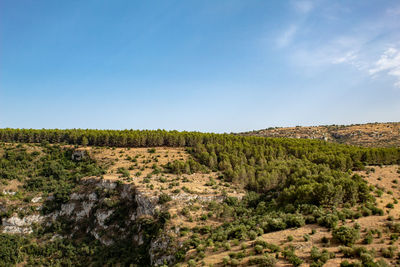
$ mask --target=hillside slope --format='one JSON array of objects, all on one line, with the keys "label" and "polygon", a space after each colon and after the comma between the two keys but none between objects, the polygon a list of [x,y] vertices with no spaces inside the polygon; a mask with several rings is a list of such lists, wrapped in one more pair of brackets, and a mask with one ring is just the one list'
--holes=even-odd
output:
[{"label": "hillside slope", "polygon": [[[237,266],[339,266],[394,266],[400,263],[398,253],[400,222],[398,211],[400,148],[371,148],[348,146],[316,140],[250,137],[221,134],[167,131],[41,130],[0,129],[0,266]],[[357,265],[348,265],[345,261],[357,261]]]},{"label": "hillside slope", "polygon": [[371,147],[400,147],[400,122],[392,122],[390,123],[371,123],[365,124],[343,125],[313,126],[280,127],[264,129],[241,133],[239,135],[251,136],[274,137],[302,138],[307,139],[317,139],[344,144]]}]

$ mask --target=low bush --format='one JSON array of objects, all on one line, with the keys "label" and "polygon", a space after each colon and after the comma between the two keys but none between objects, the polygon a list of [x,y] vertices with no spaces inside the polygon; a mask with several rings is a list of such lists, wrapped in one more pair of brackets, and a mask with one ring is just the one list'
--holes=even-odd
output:
[{"label": "low bush", "polygon": [[352,245],[359,239],[359,230],[354,228],[345,226],[342,226],[338,228],[333,230],[332,235],[334,239],[347,246]]},{"label": "low bush", "polygon": [[313,246],[311,250],[311,260],[313,261],[312,266],[318,267],[316,266],[322,266],[330,259],[334,257],[334,253],[330,253],[326,250],[324,250],[320,251],[317,247]]},{"label": "low bush", "polygon": [[161,194],[160,194],[158,202],[160,204],[164,204],[172,200],[171,196],[167,195],[169,194],[163,193]]},{"label": "low bush", "polygon": [[358,261],[350,262],[347,260],[341,262],[340,267],[362,267],[362,263]]},{"label": "low bush", "polygon": [[303,260],[296,255],[295,254],[294,249],[291,247],[287,248],[285,248],[285,249],[282,253],[283,257],[290,263],[294,266],[300,266],[303,262]]},{"label": "low bush", "polygon": [[256,265],[262,267],[271,267],[275,266],[276,260],[276,259],[268,255],[264,255],[264,256],[251,257],[248,262],[250,266],[251,265]]},{"label": "low bush", "polygon": [[390,246],[387,248],[382,248],[381,251],[383,257],[388,258],[393,258],[395,255],[397,249],[398,248],[394,246]]}]

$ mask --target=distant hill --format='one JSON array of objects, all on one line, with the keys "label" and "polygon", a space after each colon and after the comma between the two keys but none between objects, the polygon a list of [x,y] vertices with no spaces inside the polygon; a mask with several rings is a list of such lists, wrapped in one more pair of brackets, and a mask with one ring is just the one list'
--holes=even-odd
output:
[{"label": "distant hill", "polygon": [[400,122],[392,122],[388,123],[372,123],[364,124],[342,125],[315,126],[307,127],[298,126],[294,127],[278,127],[241,133],[240,135],[252,136],[275,137],[282,137],[326,140],[326,141],[352,145],[371,147],[400,147]]}]

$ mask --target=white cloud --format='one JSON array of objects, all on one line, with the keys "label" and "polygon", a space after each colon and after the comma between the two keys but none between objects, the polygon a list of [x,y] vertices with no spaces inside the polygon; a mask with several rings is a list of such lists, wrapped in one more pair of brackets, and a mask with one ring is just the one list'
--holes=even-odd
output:
[{"label": "white cloud", "polygon": [[287,29],[277,38],[276,42],[279,47],[285,47],[289,45],[292,41],[297,31],[297,26],[293,25],[292,25]]},{"label": "white cloud", "polygon": [[314,5],[312,1],[308,0],[297,0],[291,2],[292,8],[294,8],[296,12],[301,13],[300,19],[296,22],[295,22],[279,35],[276,39],[276,43],[278,47],[282,48],[287,46],[291,44],[296,34],[302,26],[303,23],[309,12],[311,12],[314,7]]},{"label": "white cloud", "polygon": [[357,58],[357,57],[354,51],[349,51],[351,52],[348,52],[344,55],[342,56],[334,57],[332,61],[333,64],[347,63],[351,63],[355,61]]},{"label": "white cloud", "polygon": [[293,6],[297,12],[305,14],[308,13],[313,9],[314,5],[312,1],[302,0],[304,1],[293,1]]},{"label": "white cloud", "polygon": [[375,62],[374,67],[369,70],[370,75],[375,75],[382,72],[386,73],[391,76],[394,76],[396,79],[395,86],[400,88],[400,52],[398,49],[392,47],[388,49],[380,56],[379,60]]},{"label": "white cloud", "polygon": [[[357,21],[351,26],[340,23],[340,17],[348,16],[355,12],[352,8],[337,4],[316,6],[317,0],[304,0],[296,1],[292,0],[291,8],[299,14],[292,21],[291,26],[283,29],[274,40],[278,48],[290,48],[285,50],[285,55],[289,61],[307,75],[313,76],[333,65],[344,64],[357,69],[366,77],[374,77],[379,75],[383,78],[389,76],[396,77],[395,86],[400,88],[400,48],[398,44],[400,29],[397,18],[400,13],[400,6],[388,8],[384,7],[373,16]],[[315,14],[322,21],[318,24],[309,24],[308,17]],[[335,25],[332,30],[332,22],[331,17],[335,18]],[[388,46],[392,48],[385,51]],[[325,33],[330,31],[330,35]],[[338,24],[343,28],[337,27]]]},{"label": "white cloud", "polygon": [[334,64],[348,64],[360,69],[365,69],[366,67],[364,61],[363,63],[364,58],[361,52],[363,44],[366,42],[364,37],[344,35],[342,36],[338,36],[324,42],[315,43],[305,42],[300,43],[292,50],[291,61],[297,65],[315,68],[320,68]]}]

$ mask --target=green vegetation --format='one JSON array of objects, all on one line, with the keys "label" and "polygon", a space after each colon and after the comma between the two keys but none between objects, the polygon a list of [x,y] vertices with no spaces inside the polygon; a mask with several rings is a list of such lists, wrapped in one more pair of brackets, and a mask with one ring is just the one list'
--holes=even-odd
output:
[{"label": "green vegetation", "polygon": [[357,229],[345,226],[342,226],[338,228],[333,230],[332,234],[334,239],[338,240],[341,244],[343,244],[347,246],[352,245],[358,240],[360,236],[359,234],[359,230]]},{"label": "green vegetation", "polygon": [[168,194],[162,193],[159,197],[158,203],[160,204],[164,204],[172,200],[172,199]]},{"label": "green vegetation", "polygon": [[[141,147],[170,146],[186,146],[197,162],[190,159],[186,162],[178,161],[167,164],[166,168],[172,173],[192,173],[198,171],[205,171],[203,165],[212,170],[218,170],[224,173],[224,180],[246,185],[247,189],[262,193],[273,191],[280,192],[277,201],[282,204],[290,204],[339,205],[347,202],[354,203],[365,201],[369,196],[369,190],[360,177],[356,176],[351,177],[346,171],[353,169],[362,169],[365,164],[387,164],[400,163],[400,149],[392,148],[364,148],[332,144],[316,140],[275,139],[270,138],[246,137],[223,134],[205,134],[191,132],[141,131],[79,130],[32,130],[0,129],[0,140],[7,142],[44,142],[78,144],[82,144],[83,140],[88,140],[88,145],[97,146]],[[153,152],[153,148],[148,151]]]},{"label": "green vegetation", "polygon": [[313,261],[311,265],[312,267],[316,267],[323,266],[329,259],[334,258],[334,253],[330,253],[326,250],[324,250],[320,251],[318,248],[314,247],[311,250],[311,260]]},{"label": "green vegetation", "polygon": [[[0,237],[0,266],[12,266],[26,259],[28,266],[87,266],[88,261],[94,266],[113,266],[117,265],[128,266],[133,262],[139,263],[140,266],[149,266],[149,260],[147,254],[148,247],[144,246],[138,247],[132,246],[130,239],[124,239],[110,246],[101,245],[98,241],[86,238],[82,240],[68,239],[59,239],[38,243],[29,236],[9,235],[3,233]],[[156,229],[157,224],[153,225],[144,225],[145,229],[150,233]]]},{"label": "green vegetation", "polygon": [[[160,211],[151,218],[134,221],[126,226],[125,222],[130,222],[128,210],[136,207],[124,201],[118,201],[122,188],[118,182],[115,190],[94,190],[104,207],[113,208],[113,212],[104,223],[111,229],[117,233],[115,229],[124,234],[117,235],[114,243],[108,246],[102,244],[90,235],[85,234],[94,222],[88,219],[79,226],[82,233],[73,229],[74,222],[67,216],[60,216],[50,225],[34,226],[34,233],[27,235],[16,235],[4,234],[0,235],[0,266],[13,266],[18,263],[25,261],[27,266],[88,266],[88,262],[93,266],[128,266],[133,263],[143,266],[149,266],[150,260],[148,252],[151,242],[163,228],[170,216],[167,212]],[[71,160],[71,149],[44,144],[27,148],[23,146],[3,146],[1,151],[2,155],[0,159],[2,173],[8,174],[0,177],[0,183],[6,183],[12,179],[17,179],[22,183],[21,194],[27,194],[28,203],[33,195],[47,195],[42,212],[47,213],[58,210],[60,205],[68,201],[72,192],[80,187],[79,181],[83,177],[103,174],[103,169],[89,158],[78,162]],[[0,214],[0,218],[9,217],[17,210],[19,215],[21,206],[5,206],[5,211]],[[142,244],[133,246],[132,240],[139,230],[142,234]]]},{"label": "green vegetation", "polygon": [[303,260],[297,256],[295,254],[294,248],[292,247],[287,247],[282,253],[283,257],[290,263],[294,266],[300,266],[303,262]]},{"label": "green vegetation", "polygon": [[46,196],[50,195],[54,198],[46,202],[44,207],[43,212],[50,212],[59,208],[61,204],[66,203],[69,199],[69,195],[79,182],[81,178],[89,176],[99,176],[103,174],[104,170],[89,158],[78,162],[72,160],[72,149],[64,149],[56,145],[55,146],[44,144],[37,147],[37,150],[30,152],[24,146],[10,147],[3,147],[3,154],[0,160],[0,172],[1,182],[4,182],[15,179],[23,183],[23,187],[27,192],[40,193]]},{"label": "green vegetation", "polygon": [[13,265],[22,261],[23,259],[23,255],[20,250],[20,247],[25,244],[26,244],[26,242],[24,238],[17,235],[13,235],[1,234],[0,237],[0,266],[6,266]]},{"label": "green vegetation", "polygon": [[255,265],[265,267],[271,267],[275,266],[275,264],[276,260],[272,257],[268,255],[263,255],[265,256],[261,256],[251,257],[249,260],[249,264],[251,265]]},{"label": "green vegetation", "polygon": [[[209,134],[193,132],[158,131],[67,130],[36,130],[0,129],[0,142],[34,143],[37,149],[29,150],[20,144],[4,145],[0,160],[0,177],[2,184],[15,179],[21,182],[27,193],[39,193],[47,198],[42,212],[48,213],[58,209],[66,201],[84,176],[102,176],[104,169],[89,157],[79,161],[72,160],[73,149],[62,144],[112,147],[151,147],[148,151],[153,157],[157,156],[157,146],[184,147],[191,156],[186,161],[176,160],[163,165],[164,170],[153,164],[152,171],[143,181],[148,185],[156,174],[165,173],[183,174],[219,172],[218,185],[230,189],[231,184],[247,189],[247,195],[241,199],[226,196],[222,203],[210,202],[202,214],[195,218],[191,217],[189,207],[181,211],[193,220],[204,223],[210,220],[220,222],[216,227],[199,227],[191,231],[182,228],[179,235],[188,237],[175,256],[177,260],[183,260],[188,249],[195,249],[197,258],[190,260],[189,267],[204,257],[205,247],[229,250],[244,240],[255,240],[252,250],[253,256],[249,261],[260,266],[274,266],[275,258],[267,253],[279,253],[295,267],[303,262],[295,253],[293,246],[283,249],[257,238],[265,233],[316,223],[331,229],[334,239],[347,246],[353,245],[359,238],[359,229],[343,226],[337,227],[340,222],[374,214],[383,215],[383,211],[375,207],[371,192],[375,189],[367,184],[360,175],[351,173],[355,170],[363,170],[366,165],[400,164],[400,148],[365,148],[327,143],[319,140],[248,137],[225,134]],[[160,212],[153,221],[141,222],[141,228],[131,227],[126,237],[109,247],[100,245],[97,241],[85,238],[81,240],[67,239],[43,242],[37,245],[28,237],[1,236],[0,264],[11,265],[25,260],[32,265],[82,265],[89,262],[95,265],[128,265],[132,263],[144,266],[149,264],[148,250],[150,242],[163,228],[170,215],[166,212]],[[125,205],[105,195],[104,205],[117,210],[108,220],[119,221],[127,214]],[[314,248],[311,252],[312,266],[322,266],[332,255]],[[133,176],[140,177],[144,168],[136,168],[138,161],[138,157],[127,159],[136,163],[127,169],[120,167],[117,171],[123,179],[132,179],[129,170],[138,169]],[[147,233],[144,245],[137,249],[130,246],[134,231],[139,229]],[[359,257],[363,263],[372,262],[366,252],[360,253],[352,251],[343,252]],[[232,254],[225,260],[227,265],[239,265],[242,256]],[[165,204],[173,199],[168,194],[160,193],[158,204]],[[169,187],[174,194],[190,190],[183,186],[180,190],[169,183]],[[212,187],[217,185],[216,179],[210,178],[206,185]],[[372,243],[372,234],[366,236],[364,243]],[[381,253],[390,256],[395,250],[387,250]],[[307,234],[302,237],[308,242],[311,236]],[[165,177],[157,177],[162,182],[167,182]],[[60,230],[66,230],[68,225],[64,224]],[[386,208],[394,208],[392,203]]]}]

